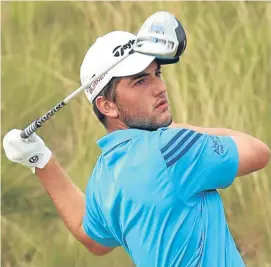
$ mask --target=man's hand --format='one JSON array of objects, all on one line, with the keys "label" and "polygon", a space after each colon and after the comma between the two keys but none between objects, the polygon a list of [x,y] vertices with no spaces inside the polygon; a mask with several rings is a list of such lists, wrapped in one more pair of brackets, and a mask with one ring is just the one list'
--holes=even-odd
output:
[{"label": "man's hand", "polygon": [[41,183],[53,202],[61,218],[67,227],[74,236],[78,240],[91,252],[96,255],[103,255],[113,250],[114,248],[105,247],[92,240],[84,231],[82,225],[82,221],[85,211],[85,202],[84,195],[76,185],[74,185],[57,161],[52,155],[52,153],[46,146],[43,140],[35,134],[33,134],[27,139],[22,139],[20,136],[21,130],[13,129],[4,136],[3,141],[3,145],[6,155],[11,162],[19,163],[30,168],[35,169],[37,166],[36,174]]},{"label": "man's hand", "polygon": [[13,162],[21,164],[32,169],[33,173],[35,173],[35,168],[44,168],[50,159],[52,155],[52,153],[45,144],[43,140],[38,136],[36,134],[32,134],[29,138],[23,140],[20,136],[21,130],[13,129],[6,134],[3,139],[3,144],[4,150],[8,159]]}]

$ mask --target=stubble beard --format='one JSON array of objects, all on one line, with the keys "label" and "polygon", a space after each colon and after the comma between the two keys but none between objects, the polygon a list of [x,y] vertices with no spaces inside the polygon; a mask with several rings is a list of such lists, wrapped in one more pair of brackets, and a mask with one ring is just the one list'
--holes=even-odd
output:
[{"label": "stubble beard", "polygon": [[118,106],[120,116],[120,120],[127,126],[130,128],[145,130],[150,131],[154,131],[162,127],[168,127],[172,122],[172,116],[170,115],[167,119],[163,120],[158,120],[160,119],[155,116],[142,117],[142,113],[138,112],[133,112],[128,108],[124,107],[119,103],[116,102],[117,108]]}]

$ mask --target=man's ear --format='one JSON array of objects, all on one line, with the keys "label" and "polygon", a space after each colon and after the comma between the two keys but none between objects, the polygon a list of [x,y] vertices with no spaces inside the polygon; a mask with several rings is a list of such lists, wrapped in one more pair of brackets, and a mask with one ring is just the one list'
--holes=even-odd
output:
[{"label": "man's ear", "polygon": [[98,96],[95,101],[96,101],[96,105],[100,112],[104,114],[107,117],[113,118],[117,118],[118,116],[118,110],[116,104],[114,102],[107,99],[103,96]]}]

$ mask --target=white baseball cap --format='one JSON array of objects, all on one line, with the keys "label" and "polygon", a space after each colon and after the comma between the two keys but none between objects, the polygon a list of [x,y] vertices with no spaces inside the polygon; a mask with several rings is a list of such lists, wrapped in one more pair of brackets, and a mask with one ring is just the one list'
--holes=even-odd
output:
[{"label": "white baseball cap", "polygon": [[[80,77],[82,85],[85,83],[91,78],[99,74],[116,62],[120,60],[120,57],[124,56],[131,50],[136,39],[135,35],[131,33],[122,31],[113,31],[97,39],[95,43],[89,48],[82,63],[80,70]],[[109,82],[114,77],[121,77],[133,75],[141,72],[149,66],[155,58],[155,57],[134,52],[102,76],[95,82],[91,84],[89,88],[84,91],[91,104],[95,98]]]}]

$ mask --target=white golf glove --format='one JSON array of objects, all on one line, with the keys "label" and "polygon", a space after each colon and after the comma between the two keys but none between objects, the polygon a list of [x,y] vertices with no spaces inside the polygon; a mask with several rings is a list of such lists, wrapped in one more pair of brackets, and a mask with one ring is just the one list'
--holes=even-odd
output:
[{"label": "white golf glove", "polygon": [[32,172],[35,173],[35,168],[44,168],[49,161],[52,155],[52,153],[39,136],[34,133],[30,137],[26,139],[22,139],[20,136],[21,130],[13,129],[6,134],[3,139],[3,144],[4,150],[8,159],[13,162],[18,163],[31,168]]}]

